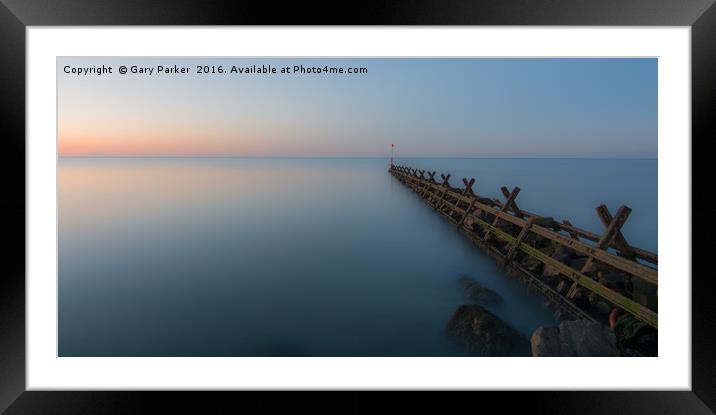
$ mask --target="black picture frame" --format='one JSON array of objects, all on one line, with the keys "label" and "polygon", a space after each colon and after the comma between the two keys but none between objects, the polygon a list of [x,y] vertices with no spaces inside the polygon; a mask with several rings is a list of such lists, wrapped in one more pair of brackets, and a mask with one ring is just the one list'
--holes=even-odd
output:
[{"label": "black picture frame", "polygon": [[[302,407],[321,412],[344,412],[425,409],[458,410],[457,406],[466,405],[474,410],[499,410],[505,414],[521,409],[541,413],[559,414],[636,413],[661,414],[682,413],[707,414],[716,411],[716,309],[710,297],[714,287],[712,274],[692,272],[692,391],[576,392],[480,392],[441,394],[411,392],[394,395],[386,402],[386,393],[336,392],[325,394],[284,392],[285,397],[276,398],[265,393],[173,392],[57,392],[25,391],[25,69],[26,26],[55,25],[383,25],[522,25],[691,26],[692,90],[692,155],[694,144],[716,137],[712,114],[716,106],[716,7],[713,0],[542,0],[460,1],[454,0],[359,2],[289,2],[280,5],[270,2],[177,0],[130,1],[94,0],[0,0],[0,117],[4,139],[3,179],[3,204],[6,208],[4,272],[0,279],[0,410],[10,414],[39,413],[131,413],[156,412],[178,404],[185,409],[206,413],[220,408],[229,409],[249,408],[250,403],[260,403],[263,411],[274,409],[295,410]],[[707,190],[692,185],[692,215],[705,213]],[[692,258],[702,258],[709,243],[698,244],[693,241]],[[692,170],[693,180],[701,176]]]}]

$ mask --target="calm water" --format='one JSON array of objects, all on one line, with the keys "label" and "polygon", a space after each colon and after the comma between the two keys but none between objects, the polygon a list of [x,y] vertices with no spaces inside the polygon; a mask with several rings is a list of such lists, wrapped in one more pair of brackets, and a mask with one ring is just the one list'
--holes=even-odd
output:
[{"label": "calm water", "polygon": [[[553,323],[551,312],[542,306],[544,301],[498,271],[494,262],[475,248],[449,224],[387,173],[387,160],[373,159],[61,159],[59,163],[59,353],[63,356],[439,356],[460,354],[444,339],[445,326],[455,308],[465,302],[457,277],[464,272],[503,295],[505,302],[491,310],[526,336],[539,326]],[[602,228],[593,210],[602,201],[614,211],[622,203],[635,209],[623,232],[630,243],[657,251],[657,177],[655,160],[575,160],[415,159],[400,162],[453,173],[453,185],[463,176],[476,177],[479,194],[497,197],[500,185],[521,186],[520,206],[534,212],[572,220],[573,224],[600,232]]]}]

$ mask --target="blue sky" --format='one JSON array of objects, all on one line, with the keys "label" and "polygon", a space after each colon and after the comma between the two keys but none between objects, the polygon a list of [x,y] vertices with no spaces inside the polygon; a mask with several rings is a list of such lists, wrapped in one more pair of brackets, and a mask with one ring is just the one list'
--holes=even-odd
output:
[{"label": "blue sky", "polygon": [[[350,59],[262,58],[58,58],[59,141],[61,154],[145,155],[202,154],[253,156],[386,156],[391,143],[395,143],[398,155],[406,157],[532,157],[655,158],[657,154],[657,59]],[[228,75],[218,76],[186,75],[120,75],[116,69],[119,65],[152,67],[175,64],[188,66],[203,65],[242,65],[367,67],[369,73],[353,75]],[[63,67],[103,65],[115,66],[115,74],[98,76],[78,76],[64,73]]]}]

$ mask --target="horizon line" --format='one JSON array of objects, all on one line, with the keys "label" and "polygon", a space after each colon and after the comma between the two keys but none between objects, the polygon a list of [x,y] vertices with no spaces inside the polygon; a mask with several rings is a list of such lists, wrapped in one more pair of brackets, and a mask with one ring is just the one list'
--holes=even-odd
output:
[{"label": "horizon line", "polygon": [[[291,156],[287,155],[269,156],[235,155],[179,154],[175,155],[169,154],[148,155],[140,154],[127,154],[113,155],[91,154],[72,154],[66,155],[58,154],[56,158],[236,158],[247,159],[251,158],[260,159],[274,158],[275,159],[390,159],[390,156]],[[413,156],[393,157],[394,160],[409,159],[569,159],[602,160],[620,159],[629,160],[658,160],[658,156],[594,156],[572,155],[504,155],[462,156],[453,156]]]}]

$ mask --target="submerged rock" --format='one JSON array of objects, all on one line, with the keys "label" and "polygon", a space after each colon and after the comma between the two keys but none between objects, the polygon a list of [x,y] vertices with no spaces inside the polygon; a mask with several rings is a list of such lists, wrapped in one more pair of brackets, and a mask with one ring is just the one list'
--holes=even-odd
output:
[{"label": "submerged rock", "polygon": [[454,313],[447,327],[448,335],[460,346],[464,348],[471,354],[481,356],[529,356],[529,344],[526,338],[517,332],[504,322],[477,304],[460,305]]},{"label": "submerged rock", "polygon": [[541,327],[534,332],[530,340],[533,356],[543,357],[556,356],[584,357],[607,356],[619,356],[616,344],[616,339],[614,334],[607,326],[586,320],[577,320],[575,321],[562,321],[559,326]]},{"label": "submerged rock", "polygon": [[478,282],[465,275],[461,275],[459,279],[467,298],[478,302],[485,305],[496,304],[501,303],[503,300],[501,296],[496,292],[484,286]]}]

